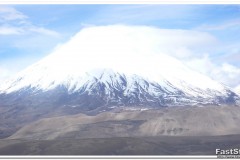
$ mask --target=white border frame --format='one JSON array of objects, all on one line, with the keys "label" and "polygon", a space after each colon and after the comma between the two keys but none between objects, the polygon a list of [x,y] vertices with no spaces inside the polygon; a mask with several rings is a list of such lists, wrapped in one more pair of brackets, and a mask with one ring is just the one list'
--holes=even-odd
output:
[{"label": "white border frame", "polygon": [[[240,0],[196,0],[198,1],[192,0],[0,0],[0,5],[14,4],[18,5],[19,4],[34,5],[43,4],[49,5],[54,4],[117,4],[171,4],[190,4],[194,5],[205,4],[230,4],[228,5],[235,4],[240,4]],[[96,155],[92,156],[92,155],[77,156],[71,155],[67,156],[63,155],[64,156],[56,155],[51,155],[47,156],[43,155],[35,156],[14,156],[0,155],[0,159],[6,159],[10,160],[21,159],[34,159],[38,160],[47,159],[62,159],[66,160],[71,159],[96,160],[94,159],[128,159],[126,160],[133,159],[146,159],[150,160],[161,159],[169,159],[173,160],[178,159],[217,159],[217,155],[204,156],[200,155],[193,155],[195,156],[187,155],[182,155],[176,156],[178,155],[171,156],[165,155],[161,156],[157,155],[141,156],[140,155],[134,156],[114,156],[108,155],[104,156],[100,155]]]}]

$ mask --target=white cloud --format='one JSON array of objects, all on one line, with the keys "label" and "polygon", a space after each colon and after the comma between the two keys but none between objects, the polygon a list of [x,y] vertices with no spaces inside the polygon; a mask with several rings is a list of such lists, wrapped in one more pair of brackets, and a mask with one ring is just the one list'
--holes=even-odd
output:
[{"label": "white cloud", "polygon": [[144,5],[140,4],[142,5],[110,5],[103,8],[105,9],[100,10],[96,16],[92,21],[99,22],[102,24],[106,24],[104,23],[111,24],[119,23],[128,24],[145,24],[152,21],[159,22],[161,22],[161,20],[165,20],[169,21],[174,22],[174,21],[183,20],[188,17],[191,17],[196,11],[198,7],[196,7],[189,5],[169,5],[162,5],[150,4]]},{"label": "white cloud", "polygon": [[197,58],[198,57],[194,57],[190,59],[185,60],[184,63],[191,68],[206,75],[211,75],[211,71],[216,67],[209,58],[209,55],[207,54],[202,55],[204,56]]},{"label": "white cloud", "polygon": [[5,80],[10,77],[13,73],[9,70],[6,68],[0,66],[0,82],[4,81]]},{"label": "white cloud", "polygon": [[4,6],[0,6],[0,35],[13,35],[20,34],[24,35],[28,34],[33,33],[43,34],[49,36],[60,37],[60,35],[58,32],[42,27],[38,27],[38,26],[33,24],[28,20],[28,16],[16,10],[15,8],[11,7]]},{"label": "white cloud", "polygon": [[229,77],[233,77],[237,74],[240,74],[240,69],[234,66],[227,63],[225,63],[222,65],[222,69],[224,72],[228,72],[228,73],[232,75]]},{"label": "white cloud", "polygon": [[234,88],[235,92],[239,94],[240,96],[240,85],[238,85],[238,86]]},{"label": "white cloud", "polygon": [[45,35],[55,37],[60,37],[60,34],[58,32],[44,28],[40,27],[32,26],[26,26],[28,27],[24,26],[19,27],[9,26],[0,26],[0,35],[25,35],[33,33],[36,33]]},{"label": "white cloud", "polygon": [[[82,48],[89,47],[94,49],[92,52],[99,52],[93,48],[97,48],[108,46],[107,50],[112,50],[112,54],[120,56],[127,55],[133,53],[150,55],[148,54],[166,53],[175,57],[187,59],[194,55],[193,50],[202,50],[198,48],[207,48],[212,46],[216,44],[217,40],[211,35],[205,32],[201,32],[189,30],[165,29],[160,29],[155,27],[143,26],[136,26],[114,25],[107,26],[93,27],[88,27],[84,29],[80,32],[73,38],[81,36],[84,42]],[[88,46],[90,45],[95,46],[95,47]],[[119,48],[120,45],[123,48]],[[127,47],[131,45],[133,47]],[[91,40],[91,45],[90,42],[90,38]]]},{"label": "white cloud", "polygon": [[0,35],[17,35],[22,34],[23,30],[20,28],[5,26],[0,26]]},{"label": "white cloud", "polygon": [[[159,71],[160,70],[165,72],[166,68],[160,67],[168,64],[167,58],[163,59],[165,54],[173,56],[181,59],[188,60],[196,56],[194,51],[198,49],[211,46],[216,43],[216,39],[207,33],[188,30],[158,29],[160,28],[143,26],[108,25],[110,26],[97,26],[84,28],[67,43],[57,49],[53,54],[58,54],[52,57],[57,57],[61,60],[56,60],[56,64],[53,66],[60,66],[64,65],[65,70],[69,66],[71,71],[76,67],[77,72],[89,70],[93,69],[94,67],[107,68],[112,68],[129,73],[135,73],[142,70],[156,66],[155,68]],[[65,64],[57,64],[64,61],[67,63]],[[83,66],[79,67],[79,62]],[[72,67],[74,63],[77,66]],[[72,65],[68,65],[70,61]]]},{"label": "white cloud", "polygon": [[[214,58],[213,60],[207,51],[218,45],[218,41],[215,37],[208,33],[199,31],[170,29],[162,29],[146,26],[135,26],[113,25],[109,26],[101,26],[103,27],[93,26],[87,27],[80,31],[73,39],[79,38],[76,40],[71,40],[61,48],[61,52],[57,49],[59,54],[67,55],[64,48],[67,48],[68,57],[61,57],[66,61],[70,60],[77,63],[80,63],[74,54],[79,54],[80,58],[85,60],[80,61],[87,67],[92,66],[103,65],[101,64],[112,66],[121,67],[139,60],[144,61],[143,58],[147,61],[149,56],[155,56],[157,62],[158,54],[167,54],[179,59],[184,63],[191,68],[209,76],[212,78],[229,86],[234,87],[240,83],[240,69],[226,62],[221,64],[216,64]],[[76,47],[81,44],[80,50],[76,53]],[[133,68],[126,66],[126,70],[130,70]],[[151,65],[151,60],[150,62],[141,65]],[[159,58],[159,63],[164,63]],[[144,67],[137,66],[141,69],[144,69]],[[45,32],[45,30],[41,30],[40,32]],[[29,42],[23,42],[30,44]],[[35,44],[40,44],[36,42]],[[84,52],[87,51],[87,54]]]},{"label": "white cloud", "polygon": [[[240,84],[240,69],[226,62],[221,64],[216,64],[215,60],[210,57],[207,51],[211,51],[211,50],[219,45],[218,41],[215,37],[208,33],[204,32],[189,30],[161,29],[153,27],[143,26],[135,26],[113,25],[115,26],[95,27],[90,27],[85,29],[81,32],[81,36],[88,35],[90,32],[95,39],[91,39],[91,46],[89,46],[87,36],[85,40],[87,44],[82,47],[92,47],[92,55],[89,55],[90,59],[95,56],[95,52],[100,53],[101,51],[98,46],[107,46],[103,43],[108,43],[108,47],[109,53],[114,54],[113,58],[117,59],[121,62],[128,61],[128,59],[133,60],[141,54],[146,56],[146,60],[149,55],[153,54],[154,55],[163,53],[174,57],[180,60],[191,68],[208,76],[218,81],[231,87],[235,87],[236,85]],[[102,57],[96,58],[99,60],[108,61],[109,55],[101,54],[101,56],[108,58],[102,60]],[[119,30],[118,33],[113,30]],[[124,46],[122,47],[119,50],[119,46]],[[132,53],[136,53],[136,55],[132,55]],[[125,47],[130,45],[132,47]]]},{"label": "white cloud", "polygon": [[37,27],[33,26],[34,27],[29,27],[28,30],[33,32],[42,34],[51,36],[56,37],[60,37],[60,34],[58,32],[51,30],[41,27]]},{"label": "white cloud", "polygon": [[201,30],[223,30],[231,28],[236,28],[238,29],[240,25],[240,19],[236,19],[238,20],[233,20],[220,24],[216,25],[212,25],[204,24],[196,28],[196,29]]},{"label": "white cloud", "polygon": [[240,78],[239,80],[240,74],[240,68],[237,67],[227,63],[227,62],[220,64],[218,64],[214,63],[214,60],[212,60],[208,57],[210,56],[206,54],[203,57],[199,58],[193,58],[186,61],[185,62],[189,67],[202,73],[206,75],[207,75],[213,79],[218,81],[233,88],[240,84]]},{"label": "white cloud", "polygon": [[0,19],[9,21],[16,20],[20,20],[27,19],[28,17],[22,13],[11,7],[4,6],[0,6]]},{"label": "white cloud", "polygon": [[222,63],[224,64],[220,64],[222,65],[218,67],[214,70],[213,69],[212,75],[214,78],[222,82],[222,83],[227,84],[232,87],[234,88],[236,86],[240,84],[240,78],[239,80],[240,74],[240,68],[237,68],[237,67],[227,63]]}]

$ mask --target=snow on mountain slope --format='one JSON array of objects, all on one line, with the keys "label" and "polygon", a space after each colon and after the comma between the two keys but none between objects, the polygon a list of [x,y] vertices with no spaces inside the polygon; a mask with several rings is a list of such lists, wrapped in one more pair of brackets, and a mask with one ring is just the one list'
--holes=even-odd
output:
[{"label": "snow on mountain slope", "polygon": [[[101,94],[106,99],[114,100],[120,102],[126,97],[133,96],[137,97],[137,101],[152,101],[157,102],[161,101],[166,97],[171,101],[180,101],[177,104],[188,102],[192,104],[203,103],[214,103],[218,104],[221,103],[217,98],[221,97],[227,99],[232,96],[237,96],[228,88],[204,75],[190,69],[178,60],[166,54],[157,52],[154,48],[158,45],[158,41],[163,42],[154,33],[158,31],[160,35],[162,30],[145,27],[133,27],[121,26],[117,26],[94,27],[86,28],[81,31],[65,44],[57,48],[50,55],[29,67],[17,75],[12,79],[0,86],[0,93],[10,94],[30,87],[35,91],[47,91],[52,90],[60,86],[67,88],[69,94],[76,92],[87,92],[87,94]],[[147,30],[147,34],[141,30]],[[154,41],[154,43],[148,43],[148,41]]]}]

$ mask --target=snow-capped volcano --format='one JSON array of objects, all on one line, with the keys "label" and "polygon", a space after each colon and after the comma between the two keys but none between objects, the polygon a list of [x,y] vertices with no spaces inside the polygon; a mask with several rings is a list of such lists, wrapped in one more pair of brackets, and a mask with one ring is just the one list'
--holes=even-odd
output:
[{"label": "snow-capped volcano", "polygon": [[[64,45],[58,47],[50,55],[29,67],[5,83],[0,88],[0,95],[6,99],[7,95],[24,95],[26,100],[30,96],[34,96],[39,99],[38,95],[40,94],[44,101],[58,101],[55,103],[63,105],[92,106],[96,107],[117,105],[119,106],[138,105],[155,106],[171,106],[205,104],[236,104],[239,97],[228,88],[204,75],[190,69],[178,60],[164,53],[160,53],[153,48],[163,43],[154,33],[158,31],[161,36],[161,30],[145,27],[109,26],[103,27],[95,27],[85,28]],[[46,97],[42,96],[44,93],[52,93]],[[147,36],[145,32],[141,33],[142,29],[147,30]],[[55,93],[61,93],[60,98]],[[162,40],[168,35],[163,35]],[[154,41],[154,43],[149,43],[149,41]]]}]

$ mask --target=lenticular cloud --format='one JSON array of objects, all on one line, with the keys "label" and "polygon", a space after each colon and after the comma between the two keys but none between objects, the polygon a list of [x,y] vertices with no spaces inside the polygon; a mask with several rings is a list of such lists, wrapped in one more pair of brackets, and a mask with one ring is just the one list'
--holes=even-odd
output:
[{"label": "lenticular cloud", "polygon": [[[179,50],[179,47],[194,48],[198,44],[203,44],[214,41],[214,38],[207,34],[193,31],[179,30],[168,30],[151,27],[141,26],[133,26],[114,25],[110,26],[99,26],[86,28],[82,30],[73,37],[66,43],[56,48],[55,51],[48,56],[37,63],[31,66],[18,75],[16,77],[21,77],[21,81],[16,87],[9,87],[14,90],[31,85],[40,88],[48,89],[57,86],[61,84],[70,85],[74,82],[74,84],[84,77],[84,73],[92,73],[96,74],[103,69],[110,69],[114,71],[128,75],[138,75],[146,79],[160,83],[165,79],[173,84],[180,86],[182,85],[182,81],[192,86],[199,87],[203,89],[209,88],[219,89],[219,88],[223,89],[221,85],[213,81],[207,77],[189,69],[180,61],[171,55],[175,50]],[[9,85],[16,84],[10,81]]]},{"label": "lenticular cloud", "polygon": [[[135,26],[114,25],[110,26],[101,26],[91,27],[83,29],[66,43],[56,49],[47,59],[51,59],[52,56],[57,59],[55,61],[58,66],[64,65],[66,67],[71,67],[71,70],[76,65],[81,68],[85,69],[102,68],[113,68],[117,70],[121,70],[125,72],[130,71],[130,68],[137,70],[152,66],[157,67],[156,65],[160,65],[157,60],[161,61],[162,56],[170,55],[173,56],[185,56],[186,52],[182,52],[182,50],[187,49],[187,50],[212,43],[215,41],[214,37],[206,33],[183,30],[172,30],[160,29],[152,27],[142,26]],[[154,64],[155,60],[157,64]]]}]

